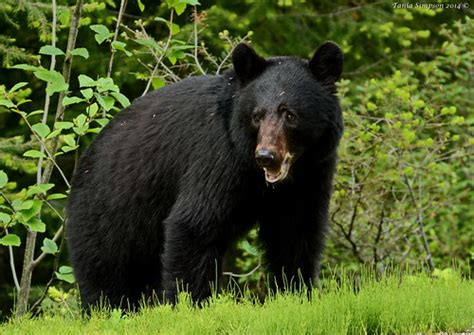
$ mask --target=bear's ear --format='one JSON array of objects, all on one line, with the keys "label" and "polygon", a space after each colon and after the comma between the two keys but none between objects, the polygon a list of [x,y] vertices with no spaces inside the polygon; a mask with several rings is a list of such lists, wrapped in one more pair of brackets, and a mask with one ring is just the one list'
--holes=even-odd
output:
[{"label": "bear's ear", "polygon": [[333,42],[327,42],[320,46],[309,63],[310,70],[321,83],[332,91],[335,91],[335,83],[340,77],[342,73],[343,63],[343,53],[339,46]]},{"label": "bear's ear", "polygon": [[235,47],[232,55],[232,59],[235,73],[240,80],[244,83],[249,81],[259,74],[264,70],[266,63],[265,59],[256,54],[256,52],[248,45],[244,43],[240,43]]}]

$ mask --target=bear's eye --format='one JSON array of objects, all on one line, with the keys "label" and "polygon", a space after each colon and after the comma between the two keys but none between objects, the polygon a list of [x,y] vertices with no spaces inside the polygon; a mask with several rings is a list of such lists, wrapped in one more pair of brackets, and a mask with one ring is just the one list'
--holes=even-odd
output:
[{"label": "bear's eye", "polygon": [[252,122],[256,125],[258,125],[259,124],[262,117],[262,112],[260,111],[255,111],[252,115]]},{"label": "bear's eye", "polygon": [[290,111],[286,110],[285,113],[285,118],[287,122],[291,124],[295,123],[297,116],[296,118],[296,114]]}]

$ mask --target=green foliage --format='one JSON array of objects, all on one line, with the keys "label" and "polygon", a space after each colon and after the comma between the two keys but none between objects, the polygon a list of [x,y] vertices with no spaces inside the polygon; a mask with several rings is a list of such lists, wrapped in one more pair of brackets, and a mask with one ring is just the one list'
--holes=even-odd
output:
[{"label": "green foliage", "polygon": [[[333,201],[331,218],[334,225],[330,239],[333,253],[331,262],[340,262],[351,258],[362,263],[371,261],[383,269],[385,262],[415,262],[432,257],[435,266],[448,267],[453,258],[457,258],[468,271],[473,238],[469,222],[474,222],[474,211],[472,207],[472,183],[467,161],[474,151],[469,134],[473,128],[472,102],[463,98],[469,94],[469,73],[474,57],[473,46],[474,22],[467,17],[464,22],[455,22],[453,31],[443,27],[439,33],[448,38],[433,60],[417,63],[402,58],[402,68],[383,78],[369,80],[356,84],[344,79],[340,86],[346,123],[346,133],[340,149],[340,160]],[[447,45],[457,45],[457,54],[453,56]],[[424,246],[423,234],[427,235],[428,246]]]}]

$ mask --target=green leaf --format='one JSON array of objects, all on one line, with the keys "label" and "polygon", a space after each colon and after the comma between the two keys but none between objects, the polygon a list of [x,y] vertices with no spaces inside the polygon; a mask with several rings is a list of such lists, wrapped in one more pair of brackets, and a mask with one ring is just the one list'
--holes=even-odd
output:
[{"label": "green leaf", "polygon": [[66,266],[61,266],[55,273],[58,279],[65,281],[72,284],[73,282],[74,284],[75,280],[72,267]]},{"label": "green leaf", "polygon": [[165,24],[169,22],[165,19],[161,17],[155,17],[155,19],[153,20],[160,22],[165,23]]},{"label": "green leaf", "polygon": [[56,55],[54,56],[61,55],[65,55],[65,53],[60,49],[51,45],[44,45],[46,46],[42,46],[39,51],[40,54],[49,55]]},{"label": "green leaf", "polygon": [[65,81],[63,76],[59,72],[45,69],[41,69],[34,72],[34,75],[39,79],[44,81],[48,83],[46,91],[48,95],[52,95],[53,93],[58,92],[66,91],[69,87],[69,85]]},{"label": "green leaf", "polygon": [[114,83],[112,78],[108,77],[109,78],[99,78],[96,82],[97,89],[101,94],[101,92],[110,91],[119,92],[119,87],[116,85]]},{"label": "green leaf", "polygon": [[59,72],[52,70],[41,69],[36,71],[35,70],[34,74],[37,78],[46,82],[64,82],[64,78],[63,77]]},{"label": "green leaf", "polygon": [[179,3],[183,3],[193,6],[200,5],[200,3],[196,0],[178,0],[178,5]]},{"label": "green leaf", "polygon": [[14,103],[12,101],[5,99],[0,99],[0,105],[3,106],[8,107],[6,108],[11,108],[15,107]]},{"label": "green leaf", "polygon": [[98,119],[94,120],[102,127],[104,127],[111,121],[106,118],[100,118],[102,119]]},{"label": "green leaf", "polygon": [[46,184],[41,184],[30,186],[27,192],[27,195],[31,197],[32,196],[38,194],[46,194],[48,190],[49,190],[55,186],[54,184],[50,183],[44,183]]},{"label": "green leaf", "polygon": [[70,10],[61,10],[63,11],[59,11],[58,17],[60,22],[65,26],[69,26],[70,18],[71,15]]},{"label": "green leaf", "polygon": [[8,177],[6,173],[2,170],[0,170],[0,189],[4,187],[5,187],[5,186],[8,182]]},{"label": "green leaf", "polygon": [[78,103],[83,102],[83,99],[82,99],[78,97],[64,97],[63,101],[62,102],[63,106],[65,106],[65,107],[69,105]]},{"label": "green leaf", "polygon": [[60,129],[56,129],[52,131],[46,138],[46,139],[50,139],[55,137],[61,133],[61,130]]},{"label": "green leaf", "polygon": [[129,57],[133,54],[127,50],[126,49],[126,43],[118,41],[113,41],[111,45],[115,50],[118,50],[123,52]]},{"label": "green leaf", "polygon": [[191,45],[187,45],[185,44],[183,45],[173,45],[170,49],[171,52],[179,50],[187,50],[192,49],[195,47]]},{"label": "green leaf", "polygon": [[146,38],[148,39],[135,39],[134,41],[139,44],[154,50],[159,49],[159,47],[156,41],[150,38]]},{"label": "green leaf", "polygon": [[93,103],[93,104],[86,108],[86,111],[91,118],[93,118],[97,113],[99,108],[97,104],[98,103]]},{"label": "green leaf", "polygon": [[45,68],[40,67],[32,66],[34,65],[24,64],[17,64],[11,67],[14,69],[19,69],[27,71],[37,71]]},{"label": "green leaf", "polygon": [[21,245],[21,241],[19,237],[17,235],[13,234],[10,234],[0,238],[0,244],[6,246],[19,246]]},{"label": "green leaf", "polygon": [[32,129],[42,138],[46,137],[50,132],[50,128],[45,124],[41,123],[37,123],[32,126]]},{"label": "green leaf", "polygon": [[71,129],[74,125],[74,123],[66,121],[57,121],[56,123],[55,121],[54,128],[57,129]]},{"label": "green leaf", "polygon": [[22,223],[27,224],[31,219],[39,214],[41,210],[42,204],[43,203],[39,200],[30,200],[32,203],[30,208],[19,210],[16,211],[15,215],[18,221]]},{"label": "green leaf", "polygon": [[51,239],[47,238],[46,237],[43,241],[43,245],[41,248],[41,250],[45,253],[49,254],[53,254],[57,253],[58,249],[56,242]]},{"label": "green leaf", "polygon": [[137,3],[140,11],[143,12],[145,8],[145,6],[141,0],[137,0]]},{"label": "green leaf", "polygon": [[[170,50],[167,52],[167,56],[170,61],[175,63],[177,59],[181,59],[185,57],[186,56],[184,52],[182,50],[174,49],[175,50]],[[174,61],[171,60],[173,59]]]},{"label": "green leaf", "polygon": [[41,189],[41,193],[45,193],[54,187],[54,184],[48,183],[46,184],[39,184],[35,186],[37,186],[40,191]]},{"label": "green leaf", "polygon": [[11,221],[11,217],[10,215],[6,213],[0,212],[0,223],[4,224],[2,225],[6,225]]},{"label": "green leaf", "polygon": [[90,58],[89,57],[89,53],[87,49],[85,48],[76,48],[71,51],[72,56],[73,55],[76,56],[80,56],[86,59]]},{"label": "green leaf", "polygon": [[37,158],[41,158],[39,157],[46,158],[47,158],[46,154],[37,150],[28,150],[23,155],[24,157]]},{"label": "green leaf", "polygon": [[33,217],[27,222],[27,226],[33,231],[36,232],[43,233],[46,231],[46,227],[45,223],[41,221],[38,217]]},{"label": "green leaf", "polygon": [[[77,127],[73,127],[73,131],[78,135],[82,136],[83,135],[87,132],[88,128],[89,128],[88,125],[84,125],[86,126]],[[63,148],[64,151],[70,151],[75,150],[76,147],[69,147],[67,148]]]},{"label": "green leaf", "polygon": [[93,90],[89,88],[87,89],[81,90],[81,94],[85,97],[84,98],[88,100],[92,98],[93,94]]},{"label": "green leaf", "polygon": [[55,200],[67,198],[67,195],[60,193],[53,193],[55,194],[51,194],[47,196],[47,200]]},{"label": "green leaf", "polygon": [[180,26],[178,24],[174,23],[170,24],[170,22],[168,22],[166,23],[171,32],[171,35],[175,35],[180,32]]},{"label": "green leaf", "polygon": [[89,28],[95,32],[96,32],[95,38],[98,44],[101,44],[106,40],[112,36],[114,35],[112,34],[111,34],[106,26],[102,25],[93,25]]},{"label": "green leaf", "polygon": [[34,204],[33,200],[29,200],[23,201],[19,199],[17,199],[12,202],[13,209],[18,212],[18,211],[30,209],[32,208]]},{"label": "green leaf", "polygon": [[11,93],[29,84],[26,82],[20,82],[16,84],[9,90],[9,93]]},{"label": "green leaf", "polygon": [[[79,146],[78,145],[72,146],[68,146],[66,145],[61,148],[65,153],[76,150]],[[87,127],[74,127],[74,131],[78,133],[80,135],[84,134],[87,130]]]},{"label": "green leaf", "polygon": [[58,271],[62,274],[66,274],[73,273],[73,268],[69,266],[61,266]]},{"label": "green leaf", "polygon": [[155,90],[165,86],[165,82],[162,78],[156,77],[152,79],[152,85]]},{"label": "green leaf", "polygon": [[79,114],[74,120],[74,124],[80,127],[84,126],[87,120],[87,116],[83,114]]},{"label": "green leaf", "polygon": [[95,96],[99,104],[105,111],[109,111],[114,105],[115,100],[112,97],[108,96],[101,95],[97,93],[94,93]]},{"label": "green leaf", "polygon": [[107,27],[103,25],[91,25],[90,28],[93,31],[98,34],[105,35],[110,33]]},{"label": "green leaf", "polygon": [[431,31],[429,30],[419,30],[421,31],[417,31],[416,34],[419,38],[428,38],[430,35]]},{"label": "green leaf", "polygon": [[27,117],[31,117],[31,116],[43,114],[45,112],[42,110],[37,110],[35,111],[34,111],[28,114]]},{"label": "green leaf", "polygon": [[128,98],[124,95],[118,92],[111,92],[111,95],[125,108],[129,106],[130,104],[130,102]]},{"label": "green leaf", "polygon": [[75,278],[73,274],[74,273],[66,274],[61,274],[57,272],[55,272],[56,275],[59,280],[62,280],[67,282],[71,284],[75,283]]},{"label": "green leaf", "polygon": [[96,85],[96,83],[93,79],[86,75],[81,74],[81,75],[78,76],[79,83],[80,87],[92,87]]},{"label": "green leaf", "polygon": [[63,92],[68,90],[69,87],[70,86],[63,81],[61,82],[57,81],[59,82],[53,82],[48,85],[46,91],[47,94],[51,96],[52,95],[57,92]]},{"label": "green leaf", "polygon": [[19,106],[32,101],[31,99],[21,99],[17,104],[17,106]]},{"label": "green leaf", "polygon": [[174,6],[174,8],[176,13],[179,17],[185,10],[187,5],[185,4],[187,3],[179,3]]},{"label": "green leaf", "polygon": [[70,146],[75,146],[76,144],[74,137],[74,135],[73,134],[69,134],[65,136],[64,135],[63,139],[67,145],[68,144]]}]

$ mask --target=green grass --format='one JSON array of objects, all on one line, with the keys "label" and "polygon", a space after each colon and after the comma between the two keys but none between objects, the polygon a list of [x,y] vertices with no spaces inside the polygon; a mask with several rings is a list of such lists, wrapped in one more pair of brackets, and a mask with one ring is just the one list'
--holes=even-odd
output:
[{"label": "green grass", "polygon": [[118,311],[96,313],[89,319],[55,316],[45,316],[8,322],[0,327],[0,334],[153,334],[354,334],[433,333],[442,331],[449,332],[462,332],[472,328],[474,324],[474,281],[464,280],[453,272],[444,273],[439,279],[422,273],[401,276],[395,272],[375,281],[373,273],[367,272],[363,276],[355,279],[343,274],[342,281],[335,276],[322,281],[322,288],[313,297],[312,301],[308,301],[303,294],[278,294],[268,298],[264,304],[256,303],[254,299],[247,297],[238,302],[229,294],[213,298],[209,305],[202,308],[194,308],[184,296],[175,308],[165,306],[143,309],[139,314],[123,315]]}]

